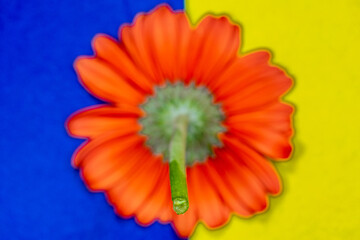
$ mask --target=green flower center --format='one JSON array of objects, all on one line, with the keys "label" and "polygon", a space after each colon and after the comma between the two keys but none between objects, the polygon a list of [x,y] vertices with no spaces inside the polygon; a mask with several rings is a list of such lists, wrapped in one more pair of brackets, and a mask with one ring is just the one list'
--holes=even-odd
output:
[{"label": "green flower center", "polygon": [[167,162],[169,158],[169,144],[172,138],[174,130],[174,126],[176,119],[180,116],[186,116],[188,120],[186,142],[186,165],[189,166],[196,162],[202,162],[206,160],[208,156],[213,156],[213,146],[220,146],[221,142],[218,138],[218,133],[226,131],[221,123],[224,119],[224,115],[219,104],[215,104],[212,95],[208,89],[204,87],[197,87],[193,84],[186,86],[181,82],[174,84],[169,83],[156,88],[155,95],[149,98],[141,107],[146,112],[146,116],[140,119],[140,122],[143,127],[141,133],[148,137],[147,144],[152,149],[155,154],[162,154]]}]

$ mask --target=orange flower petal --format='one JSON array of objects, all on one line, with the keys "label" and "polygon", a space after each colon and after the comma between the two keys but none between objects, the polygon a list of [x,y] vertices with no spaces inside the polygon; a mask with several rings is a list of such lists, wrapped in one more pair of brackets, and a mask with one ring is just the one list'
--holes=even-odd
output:
[{"label": "orange flower petal", "polygon": [[166,197],[166,193],[169,193],[165,190],[170,187],[165,180],[165,179],[169,177],[168,167],[163,163],[159,163],[159,168],[161,168],[161,173],[159,177],[159,182],[155,185],[153,193],[150,194],[147,199],[138,209],[136,213],[136,219],[139,223],[143,225],[147,225],[151,224],[154,220],[159,218],[160,212],[164,206],[169,207],[168,203],[168,198]]},{"label": "orange flower petal", "polygon": [[239,114],[229,116],[225,123],[229,131],[262,153],[274,159],[286,159],[290,156],[292,149],[290,139],[292,135],[291,120],[291,115],[293,111],[293,107],[284,103],[277,102],[273,104],[252,112],[246,112]]},{"label": "orange flower petal", "polygon": [[194,54],[188,63],[192,64],[193,72],[192,78],[196,81],[197,84],[207,84],[207,82],[214,78],[223,71],[225,65],[226,65],[231,61],[235,60],[240,45],[239,36],[239,27],[230,23],[227,17],[216,18],[211,16],[206,16],[199,24],[195,30],[193,35],[192,42],[190,46],[191,50],[189,51],[194,51]]},{"label": "orange flower petal", "polygon": [[[80,159],[84,159],[81,164],[82,167],[81,172],[84,178],[87,182],[89,186],[95,190],[103,188],[99,183],[107,182],[106,181],[109,176],[109,172],[113,172],[115,167],[119,167],[123,161],[128,160],[124,158],[126,152],[132,153],[139,150],[139,145],[143,144],[143,139],[135,135],[131,135],[133,136],[128,136],[124,139],[119,138],[106,141],[94,147],[89,144],[83,148],[81,152],[79,152],[78,156]],[[97,184],[99,187],[93,185]]]},{"label": "orange flower petal", "polygon": [[137,105],[144,101],[144,97],[142,93],[141,93],[133,87],[122,77],[115,71],[110,67],[103,61],[96,58],[80,57],[75,61],[74,65],[77,72],[81,81],[86,89],[95,96],[105,101],[109,102],[122,103],[126,103],[134,105]]},{"label": "orange flower petal", "polygon": [[96,35],[93,40],[93,46],[96,56],[104,60],[108,63],[122,76],[128,80],[127,82],[133,87],[147,94],[153,94],[153,88],[151,80],[142,73],[138,68],[131,60],[127,54],[120,45],[120,44],[113,39],[107,36],[103,35]]},{"label": "orange flower petal", "polygon": [[144,26],[146,22],[149,22],[149,17],[151,16],[141,14],[136,17],[135,25],[129,26],[124,26],[120,29],[119,36],[126,50],[131,58],[138,67],[151,79],[153,83],[160,83],[160,74],[156,67],[151,55],[150,49],[152,49],[151,43],[148,35],[145,31],[149,30]]},{"label": "orange flower petal", "polygon": [[238,198],[236,194],[234,189],[227,183],[224,177],[226,174],[222,167],[217,166],[221,163],[222,159],[217,158],[213,160],[208,160],[208,162],[204,164],[206,168],[205,174],[207,174],[208,178],[211,182],[213,186],[218,192],[224,202],[231,210],[244,217],[252,216],[253,211],[247,207],[247,205],[243,203],[241,199]]},{"label": "orange flower petal", "polygon": [[262,211],[266,208],[267,204],[267,197],[265,189],[257,177],[251,173],[249,169],[243,164],[239,160],[239,156],[236,156],[236,158],[224,151],[218,151],[217,153],[222,162],[217,164],[218,168],[222,170],[224,174],[224,178],[226,179],[228,184],[233,188],[239,199],[248,209],[251,213]]},{"label": "orange flower petal", "polygon": [[259,68],[249,69],[248,72],[253,74],[249,75],[246,75],[239,73],[239,78],[233,81],[238,81],[238,85],[234,86],[232,92],[226,95],[224,94],[222,99],[220,95],[216,95],[216,101],[222,101],[224,111],[230,115],[235,113],[253,110],[278,100],[292,85],[292,80],[283,71],[276,67],[268,66],[264,66]]},{"label": "orange flower petal", "polygon": [[115,130],[124,132],[123,134],[135,133],[140,130],[140,126],[137,122],[137,119],[142,116],[142,112],[137,108],[129,106],[113,107],[105,105],[100,105],[90,108],[85,108],[74,114],[67,120],[67,129],[70,134],[76,137],[88,137],[92,138],[104,133]]},{"label": "orange flower petal", "polygon": [[173,81],[186,74],[186,54],[187,54],[191,31],[188,20],[184,13],[174,13],[167,5],[156,8],[151,14],[142,14],[138,15],[133,25],[122,27],[120,31],[120,37],[126,50],[136,65],[151,78],[153,83],[162,84],[165,80],[169,80]]},{"label": "orange flower petal", "polygon": [[220,75],[212,81],[209,82],[208,86],[214,94],[216,99],[229,95],[234,92],[234,90],[238,88],[237,86],[245,83],[242,79],[246,78],[251,79],[250,77],[254,75],[257,72],[255,71],[258,67],[262,67],[268,64],[270,57],[270,52],[261,50],[251,53],[245,55],[237,58],[230,63],[228,67],[224,68]]},{"label": "orange flower petal", "polygon": [[240,162],[240,161],[252,171],[260,180],[264,185],[266,187],[267,191],[273,194],[278,194],[281,188],[280,183],[279,177],[277,176],[276,171],[272,165],[271,165],[270,161],[265,158],[249,147],[242,143],[236,138],[235,138],[230,135],[222,136],[222,140],[228,149],[234,153],[237,157],[236,160]]},{"label": "orange flower petal", "polygon": [[186,79],[187,73],[187,56],[189,52],[190,39],[193,31],[190,27],[190,24],[187,17],[184,13],[176,13],[175,16],[177,25],[175,27],[177,30],[176,38],[177,40],[177,46],[175,49],[174,61],[175,65],[174,69],[175,75],[175,79]]},{"label": "orange flower petal", "polygon": [[[141,170],[136,172],[134,171],[130,177],[122,179],[121,183],[119,181],[120,186],[115,186],[113,189],[109,190],[109,195],[117,205],[122,205],[124,209],[120,212],[126,216],[134,215],[135,213],[142,205],[144,203],[146,204],[147,199],[154,190],[156,185],[160,179],[161,173],[162,168],[157,168],[158,164],[149,164],[151,163],[141,166]],[[159,161],[159,159],[146,159],[150,162]],[[124,183],[124,187],[122,186]]]},{"label": "orange flower petal", "polygon": [[154,60],[159,68],[163,79],[174,80],[174,71],[176,66],[174,61],[176,48],[177,48],[177,36],[176,32],[179,30],[176,27],[176,19],[172,13],[168,6],[162,6],[157,9],[151,16],[151,23],[148,24],[149,28],[147,32],[150,36],[147,36],[150,38],[153,45],[152,54],[154,56]]},{"label": "orange flower petal", "polygon": [[[90,187],[94,190],[105,190],[110,189],[118,184],[120,180],[130,176],[133,172],[142,167],[144,159],[148,158],[151,156],[149,152],[143,150],[141,146],[138,145],[131,148],[127,148],[120,151],[116,153],[112,160],[105,159],[106,163],[99,167],[96,166],[92,168],[88,167],[86,172],[86,164],[82,169],[82,174]],[[100,162],[94,162],[93,165]]]},{"label": "orange flower petal", "polygon": [[213,228],[218,227],[226,222],[229,215],[229,210],[223,203],[219,196],[209,183],[205,176],[203,172],[203,168],[199,165],[191,167],[191,169],[193,176],[192,181],[188,184],[191,184],[194,188],[194,197],[196,200],[199,218],[204,221],[204,222],[208,227]]},{"label": "orange flower petal", "polygon": [[101,148],[102,145],[107,143],[107,142],[116,140],[125,139],[129,136],[136,136],[144,142],[144,138],[140,136],[126,132],[123,131],[123,129],[116,129],[116,130],[108,132],[104,134],[100,135],[93,139],[87,141],[82,144],[76,151],[73,156],[72,163],[75,167],[80,167],[86,157],[88,153],[98,148],[102,149]]},{"label": "orange flower petal", "polygon": [[[159,211],[159,219],[160,221],[165,223],[171,221],[173,218],[173,207],[171,198],[170,183],[169,177],[165,177],[167,178],[163,179],[166,183],[166,185],[167,187],[163,189],[164,193],[165,199],[164,203],[162,207]],[[167,176],[169,176],[169,166],[170,165],[166,164],[167,172]]]},{"label": "orange flower petal", "polygon": [[143,158],[143,164],[132,172],[131,175],[125,177],[117,182],[116,186],[108,190],[108,196],[111,203],[115,204],[116,208],[121,215],[128,217],[134,215],[135,213],[152,191],[157,182],[161,172],[158,166],[160,159],[158,158],[150,157],[148,158]]}]

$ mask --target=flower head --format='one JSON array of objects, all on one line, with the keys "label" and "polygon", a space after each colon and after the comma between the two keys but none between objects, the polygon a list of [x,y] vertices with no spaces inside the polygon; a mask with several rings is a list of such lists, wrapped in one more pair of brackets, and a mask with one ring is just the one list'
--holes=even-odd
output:
[{"label": "flower head", "polygon": [[81,170],[82,177],[91,190],[104,191],[109,201],[122,217],[135,217],[140,224],[147,225],[154,221],[171,222],[180,236],[190,236],[198,221],[203,221],[209,228],[216,228],[226,223],[231,213],[246,217],[264,211],[268,204],[268,194],[278,194],[281,188],[279,178],[269,159],[279,160],[288,158],[292,150],[290,139],[293,132],[291,122],[293,107],[281,101],[281,97],[292,86],[292,80],[283,70],[271,64],[269,51],[257,51],[243,55],[238,53],[240,44],[240,28],[226,17],[205,16],[196,27],[191,26],[185,13],[181,11],[175,12],[167,6],[160,6],[150,13],[138,15],[132,25],[122,26],[119,33],[119,41],[104,35],[98,35],[93,39],[94,57],[79,57],[74,65],[83,86],[92,94],[107,103],[82,110],[70,117],[67,124],[68,131],[73,136],[88,139],[73,156],[73,165]]}]

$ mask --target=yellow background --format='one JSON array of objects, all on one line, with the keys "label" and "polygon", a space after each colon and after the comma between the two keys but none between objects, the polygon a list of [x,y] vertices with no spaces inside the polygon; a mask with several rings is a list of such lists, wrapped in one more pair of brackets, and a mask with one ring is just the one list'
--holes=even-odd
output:
[{"label": "yellow background", "polygon": [[271,199],[269,211],[247,220],[234,216],[226,227],[213,231],[208,230],[200,223],[191,239],[345,239],[360,239],[360,112],[360,0],[330,1],[308,0],[304,1],[268,0],[249,0],[245,1],[233,0],[187,0],[186,9],[193,22],[197,22],[205,13],[226,14],[242,26],[242,36],[243,44],[241,52],[262,48],[270,49],[274,53],[273,62],[286,68],[295,80],[295,88],[284,98],[296,105],[296,113],[294,118],[296,134],[294,139],[295,151],[292,160],[275,164],[283,181],[283,193],[279,196]]}]

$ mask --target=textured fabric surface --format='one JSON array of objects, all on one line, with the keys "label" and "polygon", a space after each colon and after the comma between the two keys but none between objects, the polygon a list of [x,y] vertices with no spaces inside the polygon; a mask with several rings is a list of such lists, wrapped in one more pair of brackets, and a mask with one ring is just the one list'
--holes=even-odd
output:
[{"label": "textured fabric surface", "polygon": [[[154,224],[147,228],[140,227],[133,219],[125,220],[116,216],[102,193],[92,193],[87,190],[79,175],[78,171],[73,169],[70,163],[72,153],[82,141],[70,138],[65,131],[64,122],[69,115],[79,109],[100,102],[88,94],[79,84],[72,65],[78,55],[92,55],[91,40],[96,33],[105,33],[117,38],[118,27],[123,23],[131,22],[136,13],[150,10],[161,2],[156,0],[131,1],[127,0],[107,1],[42,1],[0,0],[0,133],[0,239],[178,239],[169,225]],[[167,1],[175,9],[183,9],[183,2],[178,0]]]}]

